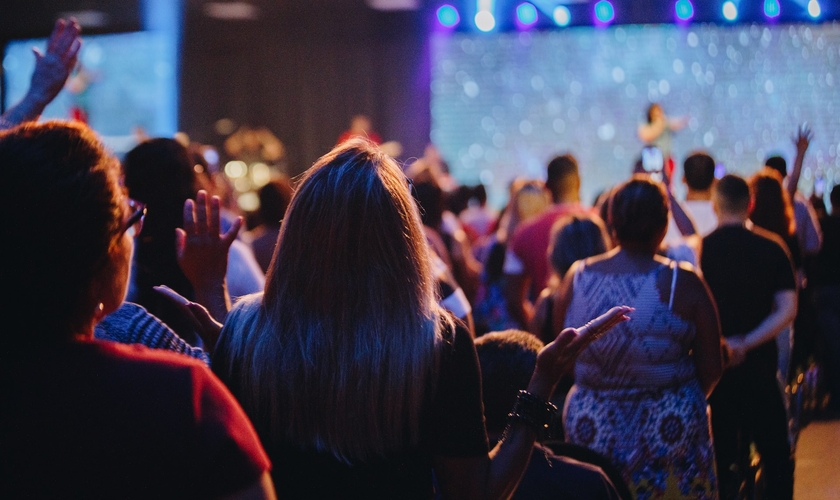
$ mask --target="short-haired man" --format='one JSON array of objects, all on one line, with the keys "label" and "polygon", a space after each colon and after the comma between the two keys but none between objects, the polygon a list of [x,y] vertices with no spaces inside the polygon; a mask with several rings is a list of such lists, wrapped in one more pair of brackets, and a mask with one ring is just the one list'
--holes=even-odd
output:
[{"label": "short-haired man", "polygon": [[713,205],[719,221],[719,227],[703,239],[701,268],[718,306],[722,330],[729,352],[729,365],[710,399],[717,466],[722,499],[736,498],[740,478],[734,465],[742,465],[751,441],[755,442],[764,464],[768,498],[791,499],[793,492],[793,468],[784,403],[776,379],[778,350],[775,340],[780,331],[793,320],[796,310],[796,285],[790,257],[780,239],[773,234],[754,227],[747,220],[751,205],[750,192],[747,184],[741,177],[726,175],[718,182],[713,191]]},{"label": "short-haired man", "polygon": [[684,172],[683,181],[687,187],[686,199],[684,206],[694,222],[697,233],[702,237],[712,232],[717,226],[717,218],[714,212],[711,199],[712,195],[712,189],[715,179],[715,161],[711,156],[703,152],[696,152],[688,157],[684,162],[683,168]]},{"label": "short-haired man", "polygon": [[549,209],[534,220],[520,226],[513,235],[508,246],[504,264],[506,301],[509,314],[523,329],[528,327],[532,313],[532,302],[546,286],[550,274],[547,257],[551,228],[556,220],[564,216],[584,211],[579,198],[580,180],[577,160],[570,153],[555,157],[548,165],[546,187],[552,196],[553,204]]}]

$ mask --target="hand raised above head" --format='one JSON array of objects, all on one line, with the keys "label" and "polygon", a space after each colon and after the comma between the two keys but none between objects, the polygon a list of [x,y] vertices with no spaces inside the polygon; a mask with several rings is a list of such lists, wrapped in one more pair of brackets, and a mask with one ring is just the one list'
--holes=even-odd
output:
[{"label": "hand raised above head", "polygon": [[[546,399],[550,397],[556,384],[562,376],[572,370],[577,357],[583,349],[606,333],[615,326],[630,319],[629,315],[634,309],[628,306],[617,306],[579,328],[567,328],[560,332],[554,341],[546,345],[538,354],[537,363],[531,382],[532,386],[530,392],[536,390],[543,393],[538,395]],[[545,391],[550,391],[546,396]]]},{"label": "hand raised above head", "polygon": [[798,152],[804,153],[808,148],[813,137],[813,133],[807,123],[798,126],[796,135],[793,136],[792,140]]},{"label": "hand raised above head", "polygon": [[33,49],[36,59],[35,69],[32,76],[29,92],[40,99],[45,104],[53,100],[63,87],[75,65],[82,42],[80,36],[81,28],[75,19],[65,20],[60,18],[55,24],[53,31],[48,40],[46,52],[42,53],[37,49]]}]

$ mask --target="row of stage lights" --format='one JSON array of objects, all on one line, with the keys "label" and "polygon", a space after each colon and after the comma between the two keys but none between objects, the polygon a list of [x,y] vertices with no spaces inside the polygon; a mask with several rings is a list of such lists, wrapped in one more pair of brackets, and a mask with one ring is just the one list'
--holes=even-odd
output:
[{"label": "row of stage lights", "polygon": [[[487,32],[492,31],[496,26],[496,19],[492,10],[492,0],[478,0],[478,8],[474,20],[475,25],[480,31]],[[539,19],[539,11],[531,2],[523,2],[516,7],[516,19],[519,25],[525,28],[535,26]],[[455,28],[460,24],[461,20],[460,14],[457,8],[449,4],[445,4],[437,9],[437,17],[439,24],[445,28]],[[595,25],[608,25],[615,19],[615,8],[609,0],[600,0],[595,5],[593,11]],[[694,7],[691,0],[677,0],[674,5],[674,12],[678,21],[689,22],[694,16]],[[556,25],[562,27],[568,26],[572,21],[571,11],[564,4],[554,7],[550,15]],[[738,0],[728,0],[723,3],[721,10],[724,19],[731,22],[737,20],[739,15]],[[779,17],[781,13],[781,8],[779,0],[764,0],[764,15],[771,19]],[[821,16],[821,8],[818,0],[807,0],[807,14],[815,20]]]}]

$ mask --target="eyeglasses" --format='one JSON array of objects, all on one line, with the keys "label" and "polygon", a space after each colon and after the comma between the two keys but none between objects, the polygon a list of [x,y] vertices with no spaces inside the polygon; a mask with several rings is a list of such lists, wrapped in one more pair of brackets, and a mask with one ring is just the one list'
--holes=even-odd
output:
[{"label": "eyeglasses", "polygon": [[128,201],[128,205],[131,210],[131,214],[124,224],[124,227],[121,233],[127,233],[132,238],[136,237],[141,232],[145,215],[146,215],[146,208],[145,204],[129,198]]}]

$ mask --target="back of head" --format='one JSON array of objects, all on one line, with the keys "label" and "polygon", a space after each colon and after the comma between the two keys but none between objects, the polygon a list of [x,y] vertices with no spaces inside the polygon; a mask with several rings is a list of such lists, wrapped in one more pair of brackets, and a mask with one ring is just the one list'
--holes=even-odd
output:
[{"label": "back of head", "polygon": [[535,368],[537,355],[543,344],[538,338],[531,334],[520,330],[505,330],[507,331],[489,333],[477,338],[475,344],[481,369],[483,396],[487,429],[491,433],[501,433],[506,426],[508,413],[513,406],[519,390],[526,389]]},{"label": "back of head", "polygon": [[733,174],[727,174],[715,184],[713,195],[713,201],[718,210],[724,213],[733,215],[742,214],[746,215],[749,209],[751,198],[749,186],[743,178]]},{"label": "back of head", "polygon": [[442,222],[445,205],[444,193],[436,181],[430,178],[422,180],[415,180],[413,193],[416,201],[419,206],[423,224],[432,228],[439,228]]},{"label": "back of head", "polygon": [[188,199],[194,197],[197,190],[194,164],[187,149],[174,139],[158,138],[143,142],[127,153],[123,162],[125,177],[125,184],[129,191],[129,197],[147,204],[148,212],[143,231],[143,235],[160,234],[167,236],[174,235],[174,228],[180,226],[184,202]]},{"label": "back of head", "polygon": [[786,161],[783,157],[779,156],[773,156],[768,158],[765,162],[765,166],[770,168],[776,171],[780,174],[783,179],[787,176],[787,168]]},{"label": "back of head", "polygon": [[555,202],[569,202],[578,201],[579,197],[580,181],[578,164],[576,158],[570,154],[565,154],[551,159],[547,167],[547,172],[546,187],[550,191]]},{"label": "back of head", "polygon": [[548,251],[549,260],[554,271],[562,278],[575,261],[598,255],[607,251],[609,238],[603,223],[598,217],[589,215],[574,215],[561,218],[554,224],[551,230],[551,239]]},{"label": "back of head", "polygon": [[244,385],[259,389],[241,401],[250,414],[271,415],[271,429],[263,429],[274,439],[289,440],[306,449],[322,450],[348,462],[387,454],[418,439],[420,409],[432,374],[441,325],[425,237],[404,175],[393,160],[368,141],[351,138],[317,161],[300,182],[284,219],[268,278],[262,308],[265,320],[257,334],[251,335],[253,345],[242,371],[249,378]]},{"label": "back of head", "polygon": [[[39,124],[28,123],[0,134],[0,162],[5,176],[0,188],[0,212],[4,221],[0,235],[5,248],[0,271],[0,280],[10,293],[2,301],[2,315],[8,331],[29,338],[21,339],[35,344],[69,337],[92,320],[96,304],[102,300],[95,289],[97,281],[109,263],[108,253],[121,234],[121,207],[116,188],[119,165],[105,151],[93,132],[84,125],[54,121]],[[23,315],[21,311],[32,311],[35,304],[40,313]]]},{"label": "back of head", "polygon": [[753,201],[753,205],[750,214],[750,220],[757,226],[774,233],[784,238],[793,234],[795,229],[793,215],[793,209],[787,193],[782,184],[782,178],[776,170],[766,167],[750,178],[749,185]]},{"label": "back of head", "polygon": [[260,203],[259,208],[259,215],[261,223],[271,226],[278,226],[285,215],[287,209],[292,197],[293,191],[288,178],[285,177],[273,180],[261,188],[258,193]]},{"label": "back of head", "polygon": [[705,191],[709,189],[714,181],[715,165],[714,159],[706,153],[694,153],[684,160],[684,174],[686,183],[690,189],[698,191]]},{"label": "back of head", "polygon": [[647,250],[656,248],[663,238],[668,224],[669,210],[669,201],[663,185],[650,179],[647,175],[639,174],[615,189],[609,203],[610,225],[613,230],[617,243],[623,246]]}]

